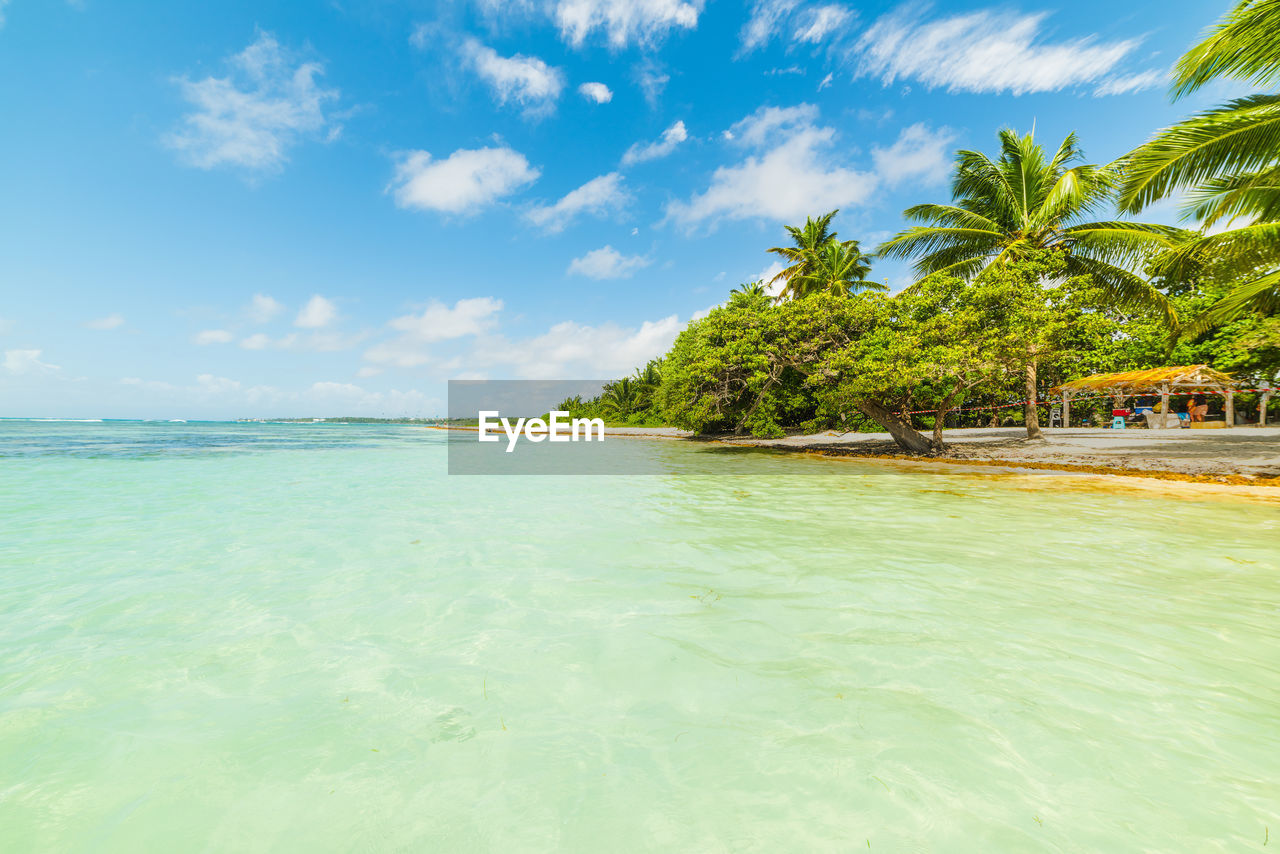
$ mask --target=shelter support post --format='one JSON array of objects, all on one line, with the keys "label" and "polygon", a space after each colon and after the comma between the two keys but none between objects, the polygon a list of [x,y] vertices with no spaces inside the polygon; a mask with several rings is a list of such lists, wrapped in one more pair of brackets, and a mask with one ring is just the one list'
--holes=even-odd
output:
[{"label": "shelter support post", "polygon": [[1169,399],[1170,389],[1168,382],[1161,384],[1160,390],[1161,394],[1161,409],[1162,417],[1171,412]]},{"label": "shelter support post", "polygon": [[1263,427],[1267,426],[1267,408],[1272,395],[1272,391],[1269,387],[1262,393],[1259,409],[1259,425]]},{"label": "shelter support post", "polygon": [[1062,426],[1065,428],[1070,426],[1070,392],[1064,391],[1062,395],[1063,402],[1062,411]]},{"label": "shelter support post", "polygon": [[1229,428],[1234,427],[1234,390],[1229,390],[1226,392],[1225,415],[1225,427]]}]

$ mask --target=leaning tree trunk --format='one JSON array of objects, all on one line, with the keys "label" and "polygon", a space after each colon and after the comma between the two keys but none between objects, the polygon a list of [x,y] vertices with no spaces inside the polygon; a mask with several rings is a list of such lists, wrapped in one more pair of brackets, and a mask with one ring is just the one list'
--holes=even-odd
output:
[{"label": "leaning tree trunk", "polygon": [[858,403],[857,407],[860,412],[883,427],[900,447],[912,453],[930,453],[934,448],[929,439],[917,431],[902,417],[873,401],[865,400]]},{"label": "leaning tree trunk", "polygon": [[1025,421],[1027,432],[1027,439],[1032,440],[1044,439],[1038,420],[1037,399],[1037,363],[1034,358],[1026,365],[1026,390],[1027,400],[1025,406]]}]

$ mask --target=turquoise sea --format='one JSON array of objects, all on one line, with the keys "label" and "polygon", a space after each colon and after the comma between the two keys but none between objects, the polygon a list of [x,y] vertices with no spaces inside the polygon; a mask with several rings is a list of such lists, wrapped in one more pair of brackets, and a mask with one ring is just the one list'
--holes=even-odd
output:
[{"label": "turquoise sea", "polygon": [[601,477],[447,477],[442,434],[413,427],[277,424],[68,423],[0,421],[0,850],[8,852],[274,851],[1240,852],[1280,847],[1280,513],[1276,504],[1092,487],[1079,479],[927,473],[884,464],[733,452],[682,442],[631,440],[628,453],[655,456],[668,475]]}]

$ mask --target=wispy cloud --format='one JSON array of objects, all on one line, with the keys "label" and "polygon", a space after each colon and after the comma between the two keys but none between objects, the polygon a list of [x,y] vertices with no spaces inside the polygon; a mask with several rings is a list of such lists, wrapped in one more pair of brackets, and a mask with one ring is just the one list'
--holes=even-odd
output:
[{"label": "wispy cloud", "polygon": [[184,98],[195,108],[184,117],[180,128],[164,137],[164,143],[189,164],[205,170],[227,165],[261,173],[277,170],[287,161],[289,150],[305,137],[336,138],[341,128],[326,111],[326,104],[339,98],[338,90],[322,88],[315,79],[322,73],[322,66],[314,62],[297,62],[269,33],[261,32],[253,43],[230,59],[231,75],[193,80],[183,76],[177,80]]},{"label": "wispy cloud", "polygon": [[552,110],[566,83],[563,72],[538,58],[519,54],[506,58],[474,39],[469,39],[464,43],[463,54],[469,65],[492,89],[499,103],[504,105],[513,102],[520,105],[528,116],[543,116]]},{"label": "wispy cloud", "polygon": [[211,329],[198,332],[192,339],[193,343],[197,345],[204,346],[215,344],[226,344],[232,342],[235,336],[231,331],[222,329]]},{"label": "wispy cloud", "polygon": [[522,154],[506,147],[472,149],[459,149],[443,160],[434,160],[427,151],[412,151],[402,157],[396,168],[394,196],[399,207],[469,215],[535,181],[541,173]]},{"label": "wispy cloud", "polygon": [[956,92],[1008,93],[1017,94],[1051,91],[1104,80],[1136,49],[1141,40],[1102,41],[1093,36],[1054,42],[1042,33],[1046,15],[988,10],[923,20],[917,7],[904,8],[877,20],[861,37],[855,48],[858,76],[878,77],[886,86],[900,80],[916,81],[927,87]]},{"label": "wispy cloud", "polygon": [[626,256],[616,250],[609,244],[601,248],[588,252],[583,256],[572,260],[567,271],[569,275],[579,275],[598,280],[628,278],[638,270],[650,265],[651,259],[641,256]]},{"label": "wispy cloud", "polygon": [[635,143],[624,154],[622,158],[622,164],[627,166],[667,156],[673,152],[677,146],[689,137],[683,121],[677,121],[664,131],[659,140],[648,143]]},{"label": "wispy cloud", "polygon": [[1159,87],[1167,81],[1168,77],[1167,72],[1154,69],[1127,75],[1121,75],[1108,78],[1102,81],[1093,92],[1098,96],[1109,96],[1135,93]]},{"label": "wispy cloud", "polygon": [[790,43],[816,45],[847,29],[857,15],[852,9],[837,3],[816,4],[793,0],[758,0],[752,5],[751,14],[740,33],[739,57],[764,47],[774,40],[782,39]]},{"label": "wispy cloud", "polygon": [[623,176],[616,171],[597,177],[570,192],[553,204],[533,207],[525,213],[525,219],[548,232],[560,232],[580,214],[587,213],[599,216],[621,209],[631,198],[623,184]]},{"label": "wispy cloud", "polygon": [[255,323],[267,323],[283,311],[285,306],[268,295],[258,293],[253,296],[246,311],[248,318]]},{"label": "wispy cloud", "polygon": [[673,30],[688,30],[696,28],[705,0],[554,0],[550,7],[552,16],[564,40],[575,47],[580,46],[595,32],[602,32],[611,48],[622,48],[632,44],[652,45]]},{"label": "wispy cloud", "polygon": [[803,13],[794,34],[795,40],[802,43],[817,44],[845,28],[855,17],[852,10],[837,4],[828,4],[807,8]]},{"label": "wispy cloud", "polygon": [[400,334],[396,337],[376,344],[364,352],[365,361],[395,367],[414,367],[426,364],[432,359],[427,345],[444,341],[478,335],[491,329],[497,321],[497,316],[503,306],[503,301],[490,297],[460,299],[451,307],[437,301],[430,302],[421,313],[404,315],[394,319],[387,325]]},{"label": "wispy cloud", "polygon": [[7,373],[14,375],[45,375],[60,372],[62,367],[40,361],[43,351],[39,349],[11,349],[4,351],[4,358],[0,365]]},{"label": "wispy cloud", "polygon": [[102,317],[93,319],[85,323],[86,328],[97,330],[114,330],[124,325],[125,319],[123,315],[118,313],[113,313]]}]

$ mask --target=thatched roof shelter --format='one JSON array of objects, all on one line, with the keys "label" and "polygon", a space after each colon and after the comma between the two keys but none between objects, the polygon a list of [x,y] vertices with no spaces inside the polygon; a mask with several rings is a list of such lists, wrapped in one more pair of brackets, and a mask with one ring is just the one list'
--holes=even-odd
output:
[{"label": "thatched roof shelter", "polygon": [[1202,364],[1147,369],[1091,376],[1065,383],[1057,389],[1062,395],[1063,416],[1065,425],[1070,423],[1070,401],[1074,395],[1091,392],[1101,392],[1116,398],[1117,403],[1128,396],[1160,394],[1161,398],[1161,413],[1170,413],[1169,395],[1209,393],[1224,395],[1225,401],[1225,427],[1234,425],[1234,395],[1235,383],[1231,376]]},{"label": "thatched roof shelter", "polygon": [[1063,384],[1059,390],[1072,394],[1084,392],[1104,392],[1116,395],[1153,394],[1186,391],[1199,391],[1223,393],[1234,387],[1234,381],[1229,375],[1202,364],[1197,365],[1156,368],[1090,376]]}]

